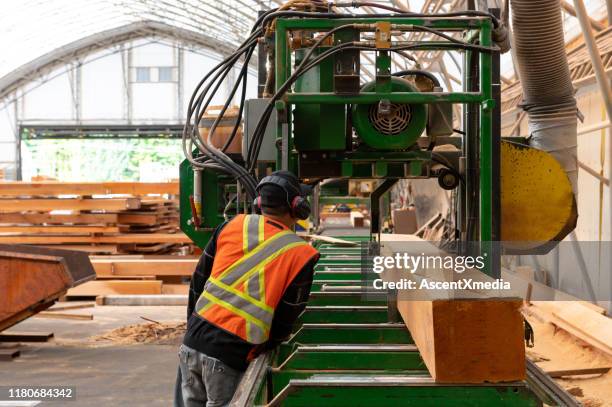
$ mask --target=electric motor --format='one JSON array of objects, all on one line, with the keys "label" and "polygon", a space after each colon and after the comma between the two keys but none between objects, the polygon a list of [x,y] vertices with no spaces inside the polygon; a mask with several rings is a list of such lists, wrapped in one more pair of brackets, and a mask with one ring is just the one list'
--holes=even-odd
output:
[{"label": "electric motor", "polygon": [[[410,104],[385,102],[384,100],[378,103],[370,104],[357,104],[352,106],[352,122],[358,136],[369,146],[378,150],[394,150],[405,149],[414,145],[425,129],[427,122],[427,109],[425,104]],[[392,77],[392,92],[419,92],[406,79]],[[375,92],[376,82],[369,82],[362,87],[361,92]]]}]

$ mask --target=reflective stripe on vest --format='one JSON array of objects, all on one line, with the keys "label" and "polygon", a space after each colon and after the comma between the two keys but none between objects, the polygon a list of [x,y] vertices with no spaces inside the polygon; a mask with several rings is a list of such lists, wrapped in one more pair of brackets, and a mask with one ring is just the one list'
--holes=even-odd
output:
[{"label": "reflective stripe on vest", "polygon": [[266,303],[265,286],[265,266],[292,248],[308,244],[292,232],[288,230],[279,232],[264,241],[264,216],[252,215],[245,216],[243,227],[243,247],[245,254],[217,276],[209,278],[200,297],[197,302],[195,309],[202,316],[212,305],[218,305],[243,318],[246,322],[246,331],[247,341],[256,344],[265,342],[268,338],[274,313],[274,309]]}]

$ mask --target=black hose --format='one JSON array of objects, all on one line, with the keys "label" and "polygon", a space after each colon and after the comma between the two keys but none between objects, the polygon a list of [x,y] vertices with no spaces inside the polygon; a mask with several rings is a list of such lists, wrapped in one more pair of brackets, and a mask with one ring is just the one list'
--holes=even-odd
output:
[{"label": "black hose", "polygon": [[[333,47],[311,59],[312,55],[323,41],[337,31],[353,24],[348,24],[331,29],[311,47],[300,64],[270,100],[256,127],[246,158],[246,168],[231,160],[224,152],[234,140],[239,127],[245,103],[248,75],[248,64],[258,42],[264,33],[264,29],[276,18],[283,17],[327,18],[334,19],[347,17],[356,18],[371,18],[371,15],[340,14],[325,12],[307,12],[273,9],[262,14],[256,21],[249,36],[236,51],[224,59],[206,74],[198,84],[190,99],[188,106],[187,119],[183,133],[183,150],[194,166],[223,171],[232,175],[243,183],[248,194],[252,197],[256,184],[255,178],[251,174],[255,167],[267,125],[273,110],[275,102],[281,98],[298,78],[310,69],[332,55],[347,49],[364,50],[377,50],[371,46],[364,46],[357,43],[343,43]],[[206,141],[199,138],[198,126],[215,93],[239,59],[244,56],[244,64],[227,100],[211,128]],[[216,128],[222,119],[242,82],[239,112],[231,134],[220,149],[209,143]],[[496,49],[463,42],[437,30],[421,26],[414,27],[436,34],[450,42],[439,44],[443,48],[459,47],[463,49],[484,52],[496,52]],[[397,14],[377,14],[377,18],[408,17],[427,17],[432,15],[416,13],[410,13],[388,6],[372,4],[372,7],[384,8]],[[496,28],[500,22],[490,13],[475,11],[460,11],[458,12],[436,14],[435,17],[478,16],[490,18]],[[415,50],[427,48],[430,44],[409,44],[393,47],[390,51],[400,53],[404,50]],[[439,86],[438,78],[426,72],[414,70],[414,74],[421,74],[431,79]],[[192,158],[191,147],[194,143],[203,156]],[[357,7],[370,6],[369,2],[354,2]],[[189,138],[189,151],[186,145]]]},{"label": "black hose", "polygon": [[490,18],[495,28],[500,27],[500,21],[491,13],[480,11],[468,10],[444,13],[429,14],[425,13],[409,13],[405,12],[393,14],[355,14],[333,13],[306,12],[298,11],[287,11],[283,10],[274,12],[267,15],[262,19],[262,25],[265,26],[268,21],[280,17],[292,17],[315,18],[337,19],[348,18],[366,19],[377,18],[392,18],[403,17],[407,18],[420,17],[453,17],[468,16],[485,17]]},{"label": "black hose", "polygon": [[404,70],[393,73],[392,72],[392,76],[396,76],[398,77],[412,75],[418,75],[426,77],[432,81],[436,87],[441,87],[441,85],[437,77],[430,72],[422,70],[412,69],[410,70]]}]

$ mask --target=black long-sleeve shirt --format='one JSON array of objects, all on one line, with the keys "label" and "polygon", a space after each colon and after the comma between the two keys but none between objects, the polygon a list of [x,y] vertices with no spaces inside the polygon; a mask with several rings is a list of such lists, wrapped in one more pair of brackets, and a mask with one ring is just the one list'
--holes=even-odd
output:
[{"label": "black long-sleeve shirt", "polygon": [[[187,329],[183,343],[188,346],[207,355],[218,359],[235,369],[245,371],[249,363],[246,358],[255,346],[245,341],[241,338],[207,321],[194,312],[195,305],[203,290],[206,282],[210,276],[216,252],[217,239],[225,223],[215,230],[198,263],[191,280],[188,302]],[[269,338],[269,346],[273,346],[290,336],[295,321],[305,308],[309,296],[313,278],[314,266],[319,256],[315,256],[311,261],[307,263],[288,286],[275,310]],[[269,221],[273,226],[276,222]],[[283,229],[279,224],[278,229]]]}]

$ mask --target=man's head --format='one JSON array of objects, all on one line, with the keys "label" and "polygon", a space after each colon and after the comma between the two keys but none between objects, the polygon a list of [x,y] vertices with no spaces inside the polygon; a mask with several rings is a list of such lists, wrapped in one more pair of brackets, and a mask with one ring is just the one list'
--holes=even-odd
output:
[{"label": "man's head", "polygon": [[309,215],[310,211],[310,207],[305,197],[307,194],[306,188],[300,184],[296,176],[290,172],[286,171],[277,171],[268,176],[264,177],[257,186],[258,197],[256,199],[256,206],[260,209],[263,214],[277,218],[287,225],[291,226],[296,223],[298,219],[306,219]]}]

